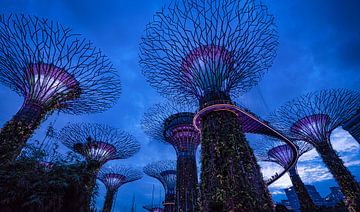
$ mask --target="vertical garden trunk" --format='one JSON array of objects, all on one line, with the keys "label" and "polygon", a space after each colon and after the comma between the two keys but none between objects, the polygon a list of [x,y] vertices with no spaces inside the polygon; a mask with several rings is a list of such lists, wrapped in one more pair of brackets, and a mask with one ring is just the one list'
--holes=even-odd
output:
[{"label": "vertical garden trunk", "polygon": [[197,191],[197,167],[196,162],[195,155],[191,154],[193,155],[179,156],[177,160],[177,170],[176,193],[176,206],[175,204],[176,211],[189,212],[198,211],[196,207]]},{"label": "vertical garden trunk", "polygon": [[26,102],[11,120],[7,122],[0,132],[0,160],[3,165],[13,162],[20,153],[22,149],[25,145],[27,141],[39,126],[41,122],[45,117],[45,113],[44,109],[40,106],[34,103]]},{"label": "vertical garden trunk", "polygon": [[112,208],[113,201],[115,193],[115,191],[110,191],[108,190],[106,194],[105,201],[102,212],[110,212]]},{"label": "vertical garden trunk", "polygon": [[202,118],[202,143],[201,158],[202,162],[201,183],[201,194],[203,210],[208,211],[260,211],[271,211],[273,210],[271,197],[263,180],[261,172],[254,155],[245,138],[235,114],[228,111],[215,111],[209,113]]},{"label": "vertical garden trunk", "polygon": [[319,153],[327,167],[334,177],[346,199],[345,198],[345,203],[348,208],[350,212],[360,211],[360,186],[356,181],[354,177],[344,165],[343,161],[339,157],[336,153],[331,146],[330,141],[327,141],[320,145],[315,146],[318,153]]},{"label": "vertical garden trunk", "polygon": [[317,208],[310,196],[307,190],[298,173],[297,174],[296,165],[289,170],[289,172],[290,178],[292,182],[294,188],[298,199],[299,200],[300,206],[301,211],[306,212],[312,212],[317,210]]},{"label": "vertical garden trunk", "polygon": [[175,198],[174,194],[165,194],[165,201],[163,203],[164,208],[164,212],[175,212]]}]

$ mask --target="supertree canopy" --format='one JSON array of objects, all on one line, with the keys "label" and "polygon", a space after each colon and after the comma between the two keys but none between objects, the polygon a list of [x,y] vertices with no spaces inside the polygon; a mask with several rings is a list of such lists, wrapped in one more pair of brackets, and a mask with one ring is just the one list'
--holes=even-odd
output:
[{"label": "supertree canopy", "polygon": [[130,157],[140,150],[140,145],[133,136],[125,132],[104,124],[79,123],[75,124],[69,124],[60,131],[58,138],[65,146],[83,156],[86,160],[89,173],[89,178],[85,184],[89,193],[90,197],[96,182],[96,177],[102,165],[111,160],[121,159],[125,159]]},{"label": "supertree canopy", "polygon": [[256,85],[263,73],[270,67],[275,56],[278,43],[273,16],[268,14],[266,7],[256,0],[185,0],[175,2],[161,12],[156,13],[153,21],[147,25],[140,47],[140,63],[147,80],[163,95],[185,101],[197,100],[202,108],[206,110],[208,106],[215,106],[204,112],[200,111],[202,146],[201,197],[203,210],[209,211],[236,210],[241,209],[265,211],[272,211],[272,201],[262,177],[255,157],[245,139],[242,128],[235,113],[231,112],[236,107],[231,104],[231,96],[235,97]]},{"label": "supertree canopy", "polygon": [[[262,141],[256,143],[255,153],[261,161],[270,162],[276,163],[285,169],[290,165],[294,154],[290,146],[282,141],[277,139],[271,138],[267,138],[266,142]],[[316,206],[307,191],[305,186],[300,177],[297,171],[296,165],[293,165],[289,170],[289,175],[292,183],[295,189],[300,205],[301,211],[315,211],[317,210]],[[309,151],[313,149],[313,146],[309,143],[302,141],[297,140],[295,143],[298,150],[298,157]]]},{"label": "supertree canopy", "polygon": [[360,210],[360,186],[339,157],[333,148],[330,142],[330,135],[334,129],[340,126],[347,120],[355,114],[360,105],[360,93],[345,89],[332,89],[314,92],[304,95],[286,103],[275,112],[270,119],[273,124],[279,129],[295,140],[301,140],[310,143],[314,146],[328,168],[338,183],[342,191],[346,198],[346,202],[350,211],[356,211]]},{"label": "supertree canopy", "polygon": [[120,166],[115,166],[117,167],[105,168],[101,169],[98,178],[106,187],[107,191],[103,208],[102,212],[110,212],[113,204],[114,198],[114,196],[119,188],[121,186],[127,183],[132,182],[138,180],[142,178],[142,173],[139,171],[128,167]]},{"label": "supertree canopy", "polygon": [[162,161],[160,161],[151,163],[144,167],[144,173],[159,180],[163,186],[165,191],[165,199],[163,203],[164,209],[165,212],[171,212],[175,211],[175,206],[174,208],[175,203],[176,185],[176,161],[166,160]]},{"label": "supertree canopy", "polygon": [[176,171],[177,175],[176,188],[176,200],[175,209],[182,211],[191,211],[195,210],[195,205],[197,197],[197,175],[196,150],[200,142],[200,132],[194,127],[192,123],[195,113],[193,107],[179,104],[165,103],[167,104],[156,104],[146,112],[141,123],[145,133],[152,137],[155,140],[166,142],[171,144],[177,152],[177,166]]},{"label": "supertree canopy", "polygon": [[128,158],[132,156],[139,151],[140,147],[139,143],[136,141],[135,137],[125,132],[104,124],[88,123],[78,123],[74,124],[69,124],[63,128],[60,132],[58,137],[65,146],[82,155],[87,161],[91,161],[99,164],[98,168],[105,163],[110,160],[123,159]]},{"label": "supertree canopy", "polygon": [[7,122],[0,133],[0,160],[5,161],[13,161],[20,152],[25,143],[34,131],[46,117],[56,110],[72,114],[91,113],[103,111],[112,106],[120,94],[120,83],[111,63],[107,57],[103,55],[101,51],[93,46],[91,42],[87,41],[67,28],[57,23],[36,17],[21,15],[11,15],[7,17],[0,15],[0,82],[24,97],[23,105],[13,118]]}]

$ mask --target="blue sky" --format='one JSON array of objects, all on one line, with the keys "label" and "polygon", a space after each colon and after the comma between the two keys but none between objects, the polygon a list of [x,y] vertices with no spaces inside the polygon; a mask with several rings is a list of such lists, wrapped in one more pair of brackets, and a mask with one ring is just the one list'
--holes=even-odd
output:
[{"label": "blue sky", "polygon": [[[360,13],[356,10],[360,7],[360,2],[355,0],[291,0],[264,1],[275,16],[280,37],[278,53],[273,66],[256,87],[238,100],[263,117],[286,101],[309,91],[327,88],[340,88],[359,89],[360,81]],[[0,13],[24,13],[48,18],[66,25],[90,40],[108,56],[114,64],[121,78],[123,86],[122,96],[113,108],[103,113],[83,116],[73,116],[65,114],[51,116],[36,133],[33,138],[41,139],[48,124],[56,119],[55,128],[59,129],[69,122],[93,122],[106,123],[134,134],[142,145],[141,151],[130,159],[110,162],[110,165],[115,163],[131,165],[140,169],[149,162],[164,159],[175,159],[175,152],[171,146],[151,141],[142,133],[139,123],[144,112],[152,105],[163,100],[145,81],[138,64],[138,44],[145,25],[152,19],[152,15],[169,1],[162,0],[106,0],[102,1],[86,0],[64,0],[60,1],[36,0],[0,0]],[[151,203],[152,184],[155,184],[155,201],[159,202],[160,183],[145,175],[142,180],[128,184],[120,188],[115,206],[117,210],[129,209],[134,194],[138,211],[142,205]],[[324,197],[329,191],[328,186],[334,186],[335,182],[315,152],[311,151],[303,156],[299,163],[299,172],[305,183],[313,183]],[[337,129],[332,135],[332,143],[354,175],[360,180],[360,147],[347,132]],[[6,87],[0,85],[0,126],[13,116],[22,105],[22,98]],[[285,176],[270,187],[276,201],[285,197],[282,189],[290,185],[289,178]],[[100,191],[97,205],[101,209],[104,199],[104,186],[99,183]],[[276,167],[263,164],[264,175],[268,176]]]}]

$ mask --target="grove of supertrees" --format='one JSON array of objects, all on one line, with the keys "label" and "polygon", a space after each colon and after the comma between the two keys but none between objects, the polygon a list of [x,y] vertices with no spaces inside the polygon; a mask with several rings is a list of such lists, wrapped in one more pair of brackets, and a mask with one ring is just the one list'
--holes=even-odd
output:
[{"label": "grove of supertrees", "polygon": [[[268,137],[266,141],[256,142],[255,153],[261,161],[267,162],[271,162],[275,163],[279,165],[285,169],[290,165],[294,154],[292,150],[289,145],[277,139]],[[297,166],[293,165],[288,171],[289,175],[299,201],[301,211],[316,211],[317,207],[311,198],[306,188],[297,171]],[[302,141],[295,141],[296,146],[298,149],[298,158],[307,152],[313,149],[313,146],[309,143]]]},{"label": "grove of supertrees", "polygon": [[119,188],[123,185],[140,179],[142,178],[142,172],[132,168],[123,166],[115,166],[117,167],[102,168],[99,173],[98,178],[105,186],[107,191],[105,198],[105,200],[102,212],[109,212],[112,210],[112,206],[114,202],[114,197]]},{"label": "grove of supertrees", "polygon": [[160,181],[164,188],[165,192],[165,200],[163,201],[164,211],[165,212],[171,212],[175,211],[175,207],[176,183],[176,174],[177,176],[176,169],[176,161],[168,160],[164,160],[162,161],[154,162],[147,165],[143,168],[144,173]]},{"label": "grove of supertrees", "polygon": [[104,124],[88,123],[79,123],[75,124],[69,124],[60,131],[57,138],[67,147],[85,158],[88,175],[87,179],[84,180],[88,194],[89,202],[96,182],[96,177],[102,165],[111,160],[124,159],[129,158],[139,151],[140,145],[133,136],[125,132]]},{"label": "grove of supertrees", "polygon": [[200,143],[200,133],[192,124],[195,113],[194,114],[195,109],[190,106],[186,106],[179,104],[168,103],[164,104],[156,104],[145,113],[141,123],[144,130],[153,140],[160,141],[171,144],[175,149],[177,156],[177,160],[176,171],[177,175],[176,186],[176,198],[175,205],[176,211],[193,211],[197,209],[196,205],[198,189],[198,182],[196,156],[196,152],[197,148]]},{"label": "grove of supertrees", "polygon": [[52,112],[57,111],[73,114],[78,114],[99,112],[108,109],[118,98],[121,90],[120,83],[111,63],[105,55],[90,42],[58,23],[36,17],[23,15],[11,15],[9,16],[0,16],[0,82],[16,92],[24,98],[22,106],[12,119],[5,124],[0,132],[0,158],[2,165],[14,161],[29,138],[40,125]]},{"label": "grove of supertrees", "polygon": [[290,137],[295,140],[307,142],[313,145],[332,174],[340,187],[346,199],[346,205],[350,211],[360,211],[360,187],[355,178],[344,165],[344,163],[332,147],[330,140],[330,136],[334,129],[342,126],[343,122],[347,120],[355,114],[360,105],[360,92],[344,89],[330,89],[328,90],[323,90],[306,94],[288,102],[275,111],[269,119],[273,125],[280,129]]},{"label": "grove of supertrees", "polygon": [[156,14],[153,20],[147,26],[140,45],[140,63],[148,82],[158,90],[162,95],[186,102],[198,101],[201,110],[197,113],[201,118],[201,162],[201,190],[202,210],[209,211],[249,210],[256,211],[270,211],[274,208],[271,197],[264,182],[254,155],[245,138],[243,130],[237,116],[233,111],[237,109],[231,100],[255,86],[263,74],[270,68],[275,57],[278,44],[278,39],[273,16],[268,13],[267,7],[256,0],[239,1],[235,0],[186,0],[174,2]]}]

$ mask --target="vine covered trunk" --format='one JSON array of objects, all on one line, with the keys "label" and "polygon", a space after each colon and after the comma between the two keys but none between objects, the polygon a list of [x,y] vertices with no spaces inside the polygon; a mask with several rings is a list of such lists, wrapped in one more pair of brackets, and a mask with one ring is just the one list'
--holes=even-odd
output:
[{"label": "vine covered trunk", "polygon": [[306,212],[312,212],[317,210],[317,208],[310,196],[307,190],[298,173],[297,174],[296,165],[289,170],[289,175],[299,201],[301,211]]},{"label": "vine covered trunk", "polygon": [[13,162],[20,153],[22,149],[25,145],[27,141],[39,126],[41,122],[45,117],[46,110],[38,104],[28,101],[26,101],[21,108],[11,120],[6,123],[4,127],[0,131],[0,160],[3,165]]},{"label": "vine covered trunk", "polygon": [[266,186],[252,150],[246,140],[244,134],[235,114],[228,111],[214,111],[205,115],[202,120],[202,143],[201,158],[202,162],[201,181],[201,188],[202,210],[207,211],[273,211],[273,206],[271,197]]},{"label": "vine covered trunk", "polygon": [[353,212],[360,211],[360,186],[356,181],[354,177],[350,172],[345,166],[343,162],[332,147],[329,141],[325,141],[323,145],[315,145],[316,149],[322,158],[324,163],[325,163],[329,170],[332,174],[337,182],[341,190],[345,197],[345,203],[349,211]]},{"label": "vine covered trunk", "polygon": [[115,191],[112,191],[108,190],[106,194],[105,201],[102,212],[110,212],[112,208],[113,198],[114,200]]},{"label": "vine covered trunk", "polygon": [[175,204],[176,211],[189,212],[198,211],[196,206],[197,194],[197,182],[198,184],[197,175],[197,168],[195,156],[194,154],[190,155],[184,156],[179,156],[177,160],[177,164],[176,199],[176,206]]}]

